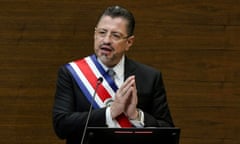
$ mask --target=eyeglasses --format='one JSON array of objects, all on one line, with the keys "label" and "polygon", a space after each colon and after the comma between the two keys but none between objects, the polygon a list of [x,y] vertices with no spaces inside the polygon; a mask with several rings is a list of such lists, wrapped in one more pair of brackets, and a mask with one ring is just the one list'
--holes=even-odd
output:
[{"label": "eyeglasses", "polygon": [[[110,37],[113,41],[117,42],[123,39],[126,39],[130,36],[123,36],[123,34],[118,32],[110,32]],[[95,28],[95,32],[97,37],[101,38],[105,38],[108,34],[108,30],[101,28]]]}]

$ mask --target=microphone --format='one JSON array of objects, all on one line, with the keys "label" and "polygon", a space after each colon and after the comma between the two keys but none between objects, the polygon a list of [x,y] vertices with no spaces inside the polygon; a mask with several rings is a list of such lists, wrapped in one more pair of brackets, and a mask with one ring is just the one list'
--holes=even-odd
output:
[{"label": "microphone", "polygon": [[101,77],[100,76],[97,80],[97,81],[94,91],[93,98],[91,100],[90,106],[88,114],[85,125],[82,137],[81,142],[81,144],[83,144],[83,142],[85,137],[88,124],[91,112],[92,112],[93,105],[93,101],[95,100],[97,90],[98,90],[99,85],[103,82],[103,78]]}]

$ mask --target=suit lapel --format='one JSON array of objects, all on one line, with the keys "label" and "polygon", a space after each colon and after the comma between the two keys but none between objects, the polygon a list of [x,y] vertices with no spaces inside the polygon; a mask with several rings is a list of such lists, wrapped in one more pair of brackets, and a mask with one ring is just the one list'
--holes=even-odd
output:
[{"label": "suit lapel", "polygon": [[134,75],[136,70],[136,66],[134,62],[126,57],[125,58],[125,65],[124,63],[125,69],[124,73],[125,77],[124,75],[124,80],[126,80],[129,76]]}]

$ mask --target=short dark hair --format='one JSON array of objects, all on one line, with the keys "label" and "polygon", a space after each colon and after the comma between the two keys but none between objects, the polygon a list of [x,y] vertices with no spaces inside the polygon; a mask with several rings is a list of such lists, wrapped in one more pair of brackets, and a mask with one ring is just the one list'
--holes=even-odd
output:
[{"label": "short dark hair", "polygon": [[98,24],[100,20],[103,16],[109,16],[113,18],[120,17],[121,17],[127,20],[128,22],[127,30],[128,36],[132,36],[134,32],[135,24],[135,19],[132,13],[126,9],[120,6],[116,5],[117,6],[111,6],[105,9],[105,10],[102,14],[98,19]]}]

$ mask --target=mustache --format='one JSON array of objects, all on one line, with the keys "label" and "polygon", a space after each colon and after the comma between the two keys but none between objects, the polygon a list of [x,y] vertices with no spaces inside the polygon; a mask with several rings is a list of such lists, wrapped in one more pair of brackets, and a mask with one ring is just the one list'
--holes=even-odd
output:
[{"label": "mustache", "polygon": [[113,50],[114,49],[110,43],[103,43],[102,45],[101,43],[99,47],[102,48],[109,48]]},{"label": "mustache", "polygon": [[111,43],[104,43],[100,44],[100,46],[105,46],[103,45],[110,46],[111,46]]}]

